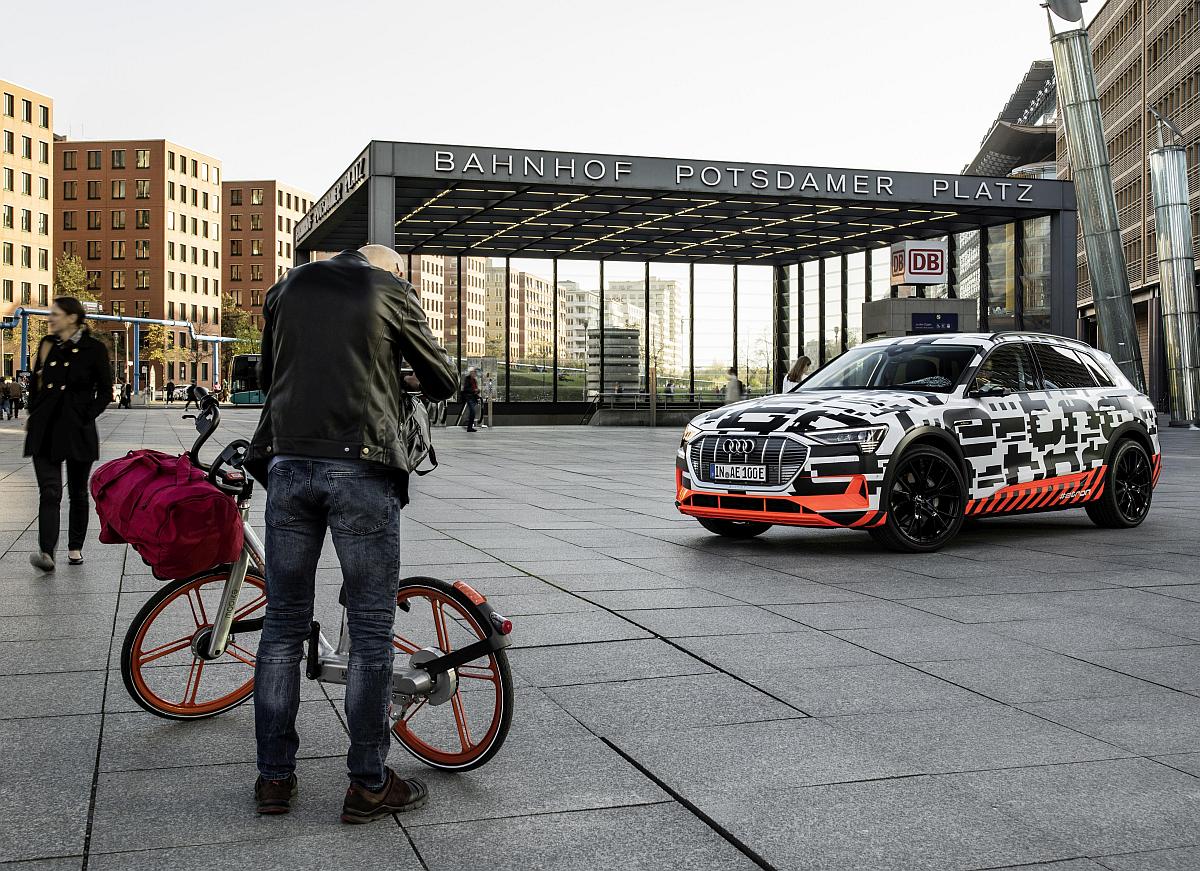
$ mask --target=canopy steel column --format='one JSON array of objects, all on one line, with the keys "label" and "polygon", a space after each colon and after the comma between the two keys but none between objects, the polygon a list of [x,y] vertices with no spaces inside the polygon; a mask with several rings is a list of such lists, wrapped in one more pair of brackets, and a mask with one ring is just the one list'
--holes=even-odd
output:
[{"label": "canopy steel column", "polygon": [[688,362],[689,380],[689,401],[695,401],[695,305],[694,282],[694,261],[688,264],[688,306],[689,358]]},{"label": "canopy steel column", "polygon": [[1025,269],[1024,260],[1024,221],[1018,220],[1013,222],[1013,273],[1014,299],[1013,303],[1014,321],[1017,329],[1021,330],[1025,329],[1024,318],[1024,297],[1025,293],[1024,282]]},{"label": "canopy steel column", "polygon": [[510,258],[506,257],[504,273],[504,354],[505,366],[504,389],[504,402],[511,402],[511,314],[510,310],[511,294],[511,267]]},{"label": "canopy steel column", "polygon": [[872,301],[873,263],[873,251],[869,249],[864,252],[864,301],[868,302]]},{"label": "canopy steel column", "polygon": [[849,280],[848,271],[849,259],[847,254],[841,254],[840,261],[841,278],[840,285],[840,335],[839,352],[844,353],[848,347],[848,302]]},{"label": "canopy steel column", "polygon": [[732,366],[734,370],[738,370],[738,295],[739,291],[738,286],[738,265],[734,264],[733,268],[732,289],[732,329],[733,343]]},{"label": "canopy steel column", "polygon": [[823,366],[827,360],[825,335],[826,323],[826,280],[825,259],[817,260],[818,266],[818,311],[817,315],[818,325],[818,355],[817,366]]},{"label": "canopy steel column", "polygon": [[396,177],[389,175],[372,175],[367,179],[368,193],[367,243],[385,245],[394,250],[396,241],[395,235],[396,213]]},{"label": "canopy steel column", "polygon": [[646,260],[644,274],[644,320],[643,324],[644,334],[644,357],[643,364],[645,375],[645,387],[647,392],[651,392],[652,386],[650,381],[651,363],[651,349],[650,334],[651,312],[650,275],[650,262]]},{"label": "canopy steel column", "polygon": [[1078,268],[1077,247],[1078,243],[1077,214],[1074,210],[1054,211],[1050,217],[1050,263],[1051,333],[1069,337],[1078,337],[1079,312],[1078,307]]},{"label": "canopy steel column", "polygon": [[772,342],[774,363],[772,377],[772,393],[781,393],[783,375],[790,364],[791,357],[790,346],[790,289],[788,285],[788,266],[776,264],[772,269],[773,309],[774,313]]},{"label": "canopy steel column", "polygon": [[979,228],[979,258],[978,262],[979,280],[979,297],[978,301],[979,311],[979,328],[981,332],[988,332],[990,328],[989,321],[990,271],[990,261],[987,228]]},{"label": "canopy steel column", "polygon": [[605,391],[605,337],[606,323],[605,298],[604,260],[600,259],[599,264],[599,349],[598,394],[602,395]]},{"label": "canopy steel column", "polygon": [[807,356],[806,335],[806,286],[804,262],[797,262],[797,297],[796,302],[798,309],[798,339],[800,355]]},{"label": "canopy steel column", "polygon": [[463,259],[461,255],[456,256],[456,278],[457,288],[456,311],[457,324],[456,331],[456,357],[459,375],[463,374],[463,334],[464,316],[463,293]]},{"label": "canopy steel column", "polygon": [[[957,275],[957,236],[952,233],[946,237],[947,245],[947,298],[954,299],[958,298]],[[951,264],[955,264],[953,268],[949,268]]]},{"label": "canopy steel column", "polygon": [[552,402],[558,402],[559,386],[558,372],[559,368],[559,305],[558,274],[558,258],[552,258],[552,337],[553,347],[552,351],[553,363],[551,370],[552,374]]}]

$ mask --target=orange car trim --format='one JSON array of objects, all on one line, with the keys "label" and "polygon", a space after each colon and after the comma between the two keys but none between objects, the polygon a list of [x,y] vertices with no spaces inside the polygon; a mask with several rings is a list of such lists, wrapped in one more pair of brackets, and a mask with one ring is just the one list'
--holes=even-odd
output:
[{"label": "orange car trim", "polygon": [[1066,504],[1083,504],[1097,499],[1102,495],[1104,475],[1107,467],[1103,465],[1093,470],[1007,486],[987,497],[967,501],[966,516],[975,516],[1010,513],[1053,507]]},{"label": "orange car trim", "polygon": [[[676,469],[676,499],[679,511],[690,516],[737,520],[753,520],[781,525],[838,528],[865,528],[879,525],[887,519],[885,513],[870,509],[866,478],[862,475],[845,476],[845,487],[840,493],[802,496],[783,493],[767,493],[739,494],[720,491],[695,490],[684,487],[682,470]],[[711,504],[696,504],[697,498],[712,500]],[[763,507],[742,507],[748,503],[757,503]],[[727,501],[737,503],[738,507],[723,505]]]}]

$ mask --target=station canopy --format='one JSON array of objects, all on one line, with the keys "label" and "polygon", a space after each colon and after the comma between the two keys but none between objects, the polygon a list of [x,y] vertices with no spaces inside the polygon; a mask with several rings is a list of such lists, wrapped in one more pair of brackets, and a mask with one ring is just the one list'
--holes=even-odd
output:
[{"label": "station canopy", "polygon": [[373,141],[294,228],[299,261],[314,251],[335,251],[373,242],[393,245],[398,251],[448,255],[783,265],[883,247],[897,241],[933,238],[1034,217],[1070,212],[1073,236],[1075,197],[1073,184],[1052,180],[819,167]]}]

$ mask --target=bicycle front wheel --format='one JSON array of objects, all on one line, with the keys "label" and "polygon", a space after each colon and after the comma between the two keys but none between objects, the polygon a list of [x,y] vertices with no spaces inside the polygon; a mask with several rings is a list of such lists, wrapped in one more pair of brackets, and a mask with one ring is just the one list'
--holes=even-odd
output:
[{"label": "bicycle front wheel", "polygon": [[[143,709],[163,718],[181,720],[200,719],[215,716],[240,705],[253,695],[257,633],[231,637],[225,653],[211,662],[194,655],[193,641],[212,626],[231,567],[221,566],[188,578],[172,581],[155,593],[134,618],[127,632],[121,652],[121,671],[128,693]],[[266,586],[262,576],[249,571],[239,595],[234,620],[248,620],[263,616],[266,606]]]},{"label": "bicycle front wheel", "polygon": [[[416,699],[402,711],[395,711],[394,734],[403,747],[418,760],[431,767],[449,771],[467,771],[485,764],[498,752],[508,732],[513,710],[513,681],[505,651],[499,649],[441,676],[432,696]],[[487,637],[487,619],[463,592],[443,580],[413,576],[400,582],[394,640],[398,656],[406,658],[423,650],[436,650],[438,655],[456,650]]]}]

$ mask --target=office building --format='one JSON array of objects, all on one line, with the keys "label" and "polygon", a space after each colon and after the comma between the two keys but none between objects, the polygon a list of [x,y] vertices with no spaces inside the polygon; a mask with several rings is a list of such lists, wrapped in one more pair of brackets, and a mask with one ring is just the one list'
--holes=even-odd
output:
[{"label": "office building", "polygon": [[[46,96],[16,84],[0,80],[0,205],[0,318],[11,315],[19,305],[44,307],[49,304],[53,288],[54,224],[52,216],[54,179],[53,142],[53,100]],[[14,375],[16,349],[6,344],[0,355],[0,375]]]}]

